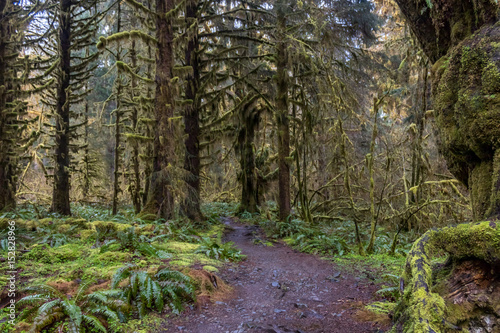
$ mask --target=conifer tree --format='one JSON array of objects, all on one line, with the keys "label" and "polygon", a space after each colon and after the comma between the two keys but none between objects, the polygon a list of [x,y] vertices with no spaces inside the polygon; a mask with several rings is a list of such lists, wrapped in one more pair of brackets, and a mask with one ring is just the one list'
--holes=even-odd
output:
[{"label": "conifer tree", "polygon": [[184,65],[191,67],[185,78],[184,106],[183,108],[184,130],[186,135],[185,144],[185,149],[184,168],[187,173],[185,179],[187,187],[187,195],[182,204],[181,211],[184,215],[194,221],[200,222],[202,218],[202,214],[200,208],[200,169],[201,165],[200,156],[200,102],[200,55],[198,31],[200,19],[199,14],[199,1],[186,1],[185,12],[185,20],[187,41],[186,42],[184,57]]},{"label": "conifer tree", "polygon": [[154,137],[153,167],[150,188],[148,196],[148,201],[143,209],[144,213],[154,214],[161,218],[168,219],[174,216],[174,196],[171,188],[172,184],[171,174],[173,167],[175,146],[171,141],[174,137],[174,129],[172,119],[174,115],[175,100],[172,86],[174,61],[174,40],[173,19],[176,12],[174,0],[155,0],[155,8],[152,14],[156,18],[153,20],[156,30],[156,73],[155,77],[156,89],[154,99],[154,106],[156,126]]},{"label": "conifer tree", "polygon": [[70,202],[71,171],[73,167],[71,157],[80,147],[77,140],[80,135],[77,130],[86,124],[81,118],[81,113],[77,112],[74,106],[82,102],[89,91],[83,89],[87,81],[92,75],[91,64],[97,58],[97,53],[85,54],[85,48],[93,44],[98,20],[101,14],[95,10],[99,0],[80,1],[76,3],[70,0],[53,1],[51,8],[46,12],[50,19],[57,22],[58,29],[48,31],[51,38],[50,49],[45,51],[51,58],[54,68],[51,74],[56,78],[54,86],[45,93],[44,101],[52,110],[50,117],[51,122],[46,124],[53,139],[53,155],[54,159],[53,188],[51,211],[66,215],[71,215]]},{"label": "conifer tree", "polygon": [[[14,209],[16,205],[15,193],[17,185],[16,181],[19,157],[24,151],[22,143],[26,143],[23,136],[28,120],[23,118],[26,112],[27,104],[23,99],[29,91],[23,91],[22,84],[41,84],[41,80],[29,80],[30,60],[28,56],[22,58],[20,54],[22,48],[26,46],[33,46],[29,39],[25,39],[25,33],[34,16],[41,8],[40,3],[28,1],[24,2],[5,0],[0,0],[0,7],[0,211]],[[38,134],[34,133],[29,135],[28,142]]]},{"label": "conifer tree", "polygon": [[289,84],[288,72],[289,68],[288,63],[288,46],[286,30],[287,26],[286,16],[287,14],[287,0],[279,0],[276,4],[277,23],[276,26],[276,84],[277,88],[276,99],[276,115],[278,138],[278,165],[279,169],[278,180],[278,184],[279,196],[278,200],[280,221],[285,221],[290,214],[291,205],[290,190],[290,168],[288,159],[290,154],[290,132],[288,102]]}]

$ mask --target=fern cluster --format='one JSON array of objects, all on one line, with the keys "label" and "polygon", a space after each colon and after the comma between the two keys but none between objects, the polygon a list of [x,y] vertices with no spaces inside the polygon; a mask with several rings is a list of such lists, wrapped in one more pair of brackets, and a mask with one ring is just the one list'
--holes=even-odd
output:
[{"label": "fern cluster", "polygon": [[318,226],[314,227],[309,226],[302,220],[294,218],[290,218],[285,222],[266,221],[261,224],[267,232],[273,238],[289,238],[289,244],[301,251],[314,254],[332,255],[330,256],[338,255],[340,256],[351,251],[348,243],[343,235],[333,234],[325,232]]},{"label": "fern cluster", "polygon": [[58,229],[58,225],[54,223],[45,227],[38,227],[37,230],[38,235],[37,240],[37,244],[46,244],[52,247],[57,247],[66,244],[70,242],[71,235],[75,233],[75,231],[78,227],[77,225],[73,225],[66,231],[62,232]]},{"label": "fern cluster", "polygon": [[137,235],[134,226],[123,231],[117,232],[115,238],[108,241],[103,245],[101,247],[100,252],[103,253],[113,249],[116,251],[121,250],[126,250],[132,252],[138,252],[143,255],[157,257],[163,259],[167,259],[171,256],[165,251],[157,249],[149,243],[158,239],[156,237],[151,239],[143,235]]},{"label": "fern cluster", "polygon": [[218,260],[235,261],[239,261],[244,259],[245,257],[241,252],[241,251],[234,247],[234,242],[221,243],[216,239],[208,237],[204,237],[199,248],[195,252],[204,254],[210,258],[214,258]]},{"label": "fern cluster", "polygon": [[171,220],[165,223],[161,223],[155,228],[155,232],[161,234],[154,239],[166,239],[179,241],[184,242],[197,243],[201,239],[196,231],[194,223],[191,221],[183,219],[179,219],[175,220]]},{"label": "fern cluster", "polygon": [[194,287],[190,278],[179,272],[165,268],[152,275],[145,271],[136,270],[136,266],[132,265],[127,265],[117,270],[113,278],[111,285],[113,289],[118,288],[122,281],[126,280],[129,282],[119,291],[119,298],[124,301],[135,309],[140,318],[144,317],[148,310],[154,310],[162,312],[166,304],[175,313],[180,313],[183,309],[183,303],[187,300],[195,300]]},{"label": "fern cluster", "polygon": [[314,254],[318,254],[334,256],[335,255],[341,256],[345,253],[350,251],[347,243],[343,238],[332,235],[318,234],[296,234],[292,236],[292,240],[291,244],[301,250],[301,251]]},{"label": "fern cluster", "polygon": [[145,271],[137,270],[135,266],[129,264],[117,270],[111,282],[111,289],[88,293],[88,289],[92,285],[92,281],[82,283],[74,297],[65,295],[55,288],[46,284],[31,286],[24,291],[29,294],[18,302],[18,306],[25,307],[18,320],[29,320],[33,323],[30,332],[39,332],[45,329],[51,329],[62,332],[78,333],[91,331],[96,332],[107,332],[106,324],[125,323],[132,317],[142,318],[150,311],[162,312],[166,305],[173,312],[177,314],[183,310],[185,301],[193,301],[195,297],[195,290],[191,278],[179,272],[165,268],[160,270],[154,275]]},{"label": "fern cluster", "polygon": [[124,321],[127,306],[125,302],[111,296],[105,291],[86,294],[91,283],[84,283],[78,290],[74,298],[70,298],[60,292],[55,288],[45,284],[29,287],[26,291],[32,294],[21,299],[18,304],[20,306],[27,306],[22,313],[19,319],[22,320],[31,318],[33,322],[30,332],[39,332],[46,328],[52,327],[57,331],[66,331],[70,333],[78,333],[90,330],[102,332],[107,332],[104,324],[107,320],[112,321]]}]

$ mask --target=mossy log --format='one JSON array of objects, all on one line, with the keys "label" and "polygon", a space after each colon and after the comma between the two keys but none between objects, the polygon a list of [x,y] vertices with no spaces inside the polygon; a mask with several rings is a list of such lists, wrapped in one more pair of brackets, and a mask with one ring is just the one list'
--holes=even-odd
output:
[{"label": "mossy log", "polygon": [[[391,332],[417,332],[421,333],[444,332],[466,332],[471,326],[467,320],[472,319],[464,315],[454,313],[454,311],[471,311],[476,306],[471,303],[459,308],[456,296],[460,293],[456,285],[468,284],[454,280],[455,287],[449,288],[447,282],[438,282],[431,266],[431,258],[439,251],[443,251],[449,254],[449,261],[455,268],[465,260],[483,262],[490,267],[497,267],[500,261],[500,223],[487,221],[473,224],[463,224],[452,227],[430,230],[414,243],[408,255],[400,286],[404,293],[394,312],[395,325]],[[482,300],[478,307],[485,309],[485,303],[492,302],[498,304],[490,304],[486,313],[500,309],[500,299],[496,296],[488,300]],[[481,280],[471,272],[468,276],[471,280]],[[456,274],[456,270],[452,270],[445,279]],[[489,288],[489,293],[493,293],[493,288]],[[486,277],[484,281],[493,279]]]}]

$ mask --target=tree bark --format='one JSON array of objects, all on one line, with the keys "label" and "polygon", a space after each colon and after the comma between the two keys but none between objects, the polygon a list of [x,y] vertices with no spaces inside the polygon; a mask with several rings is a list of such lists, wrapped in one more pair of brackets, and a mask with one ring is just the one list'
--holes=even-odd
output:
[{"label": "tree bark", "polygon": [[[151,182],[152,168],[151,158],[153,157],[153,145],[149,140],[146,144],[145,153],[145,159],[146,159],[144,167],[144,191],[142,197],[142,205],[144,206],[147,204],[150,186]],[[153,137],[153,130],[151,125],[147,123],[146,128],[146,136],[149,138]],[[151,74],[152,70],[152,65],[148,63],[146,77],[151,79],[153,78]],[[152,98],[153,92],[152,90],[148,85],[146,96],[148,99]],[[148,58],[152,59],[152,47],[148,44]],[[148,3],[150,7],[150,3],[148,2]]]},{"label": "tree bark", "polygon": [[4,15],[4,11],[7,4],[7,0],[0,0],[0,87],[5,87],[0,90],[0,211],[14,209],[16,205],[15,194],[16,187],[14,175],[15,165],[13,159],[13,146],[14,142],[11,135],[13,131],[9,131],[9,127],[12,122],[8,114],[9,111],[7,105],[12,99],[7,92],[12,89],[9,85],[6,71],[8,66],[6,58],[6,54],[9,40],[12,33],[11,28],[11,23],[8,16]]},{"label": "tree bark", "polygon": [[276,109],[276,115],[278,135],[278,184],[279,196],[278,200],[279,210],[279,217],[280,221],[286,221],[290,213],[291,208],[290,201],[290,170],[289,166],[290,144],[289,118],[288,111],[288,60],[286,40],[286,31],[285,2],[280,0],[277,4],[277,39],[276,43],[277,65],[277,86]]},{"label": "tree bark", "polygon": [[[116,93],[115,100],[116,104],[115,115],[115,136],[114,159],[114,169],[113,178],[114,176],[113,187],[112,215],[116,215],[118,211],[118,196],[121,191],[119,182],[120,168],[121,139],[121,103],[122,83],[120,77],[120,70],[118,70],[116,79],[115,83],[116,87]],[[121,5],[118,1],[117,14],[117,26],[116,33],[121,33]],[[122,47],[118,46],[116,52],[116,60],[117,62],[121,60],[121,48]]]},{"label": "tree bark", "polygon": [[[403,295],[394,312],[395,323],[394,332],[420,332],[424,333],[439,332],[448,332],[453,327],[459,326],[455,330],[460,331],[466,323],[467,312],[480,317],[481,311],[490,306],[489,300],[481,299],[477,300],[479,311],[470,311],[476,305],[471,303],[465,306],[465,313],[459,313],[458,321],[453,311],[445,311],[451,300],[456,307],[457,303],[448,297],[443,298],[443,288],[439,294],[433,284],[438,280],[431,264],[432,255],[438,251],[448,253],[450,257],[449,263],[458,263],[462,260],[479,260],[490,264],[494,267],[498,267],[498,259],[500,255],[499,225],[494,222],[482,222],[473,224],[460,224],[456,226],[429,230],[413,244],[412,248],[407,257],[402,278],[400,282],[400,288]],[[498,306],[498,299],[494,299],[493,307]],[[468,272],[469,277],[476,272]]]},{"label": "tree bark", "polygon": [[254,102],[253,97],[251,101],[242,108],[240,121],[242,127],[238,136],[238,141],[240,156],[241,179],[240,180],[242,187],[239,211],[242,212],[257,213],[258,211],[259,198],[258,181],[256,173],[254,145],[255,137],[255,131],[259,121],[260,116]]},{"label": "tree bark", "polygon": [[[185,98],[189,101],[184,108],[184,131],[186,135],[185,144],[185,153],[184,168],[187,173],[185,180],[187,187],[187,195],[181,206],[181,213],[193,221],[200,222],[204,219],[200,207],[200,172],[201,162],[200,157],[199,138],[200,134],[199,115],[200,111],[198,93],[200,82],[200,77],[199,58],[197,53],[199,48],[198,29],[196,25],[196,31],[192,32],[185,51],[185,64],[192,67],[192,71],[190,71],[186,78],[186,85]],[[193,21],[197,21],[197,1],[188,1],[186,8],[186,26],[189,27]]]},{"label": "tree bark", "polygon": [[[140,196],[141,188],[140,168],[139,149],[139,144],[134,144],[132,148],[132,153],[131,160],[133,171],[133,176],[130,188],[130,192],[131,198],[135,213],[138,214],[141,210],[141,194]],[[133,105],[130,117],[133,133],[137,133],[139,116],[138,109],[135,105],[134,107]],[[134,71],[138,70],[137,69],[137,64],[136,41],[132,39],[130,52],[131,64]],[[137,80],[134,76],[131,79],[131,90],[132,98],[134,98],[135,93],[137,86]]]},{"label": "tree bark", "polygon": [[156,37],[157,41],[156,62],[156,73],[155,77],[156,89],[154,105],[155,109],[156,130],[154,136],[153,151],[153,171],[151,177],[150,191],[147,203],[143,210],[144,213],[156,214],[160,218],[169,219],[173,217],[174,211],[174,197],[171,188],[171,182],[170,177],[174,155],[174,143],[171,141],[174,136],[174,130],[170,120],[174,115],[174,101],[171,83],[174,57],[173,50],[173,41],[174,37],[171,18],[165,15],[174,9],[174,0],[156,0]]},{"label": "tree bark", "polygon": [[58,41],[59,45],[59,75],[56,94],[56,121],[55,150],[55,163],[53,189],[51,212],[55,212],[64,215],[71,215],[69,194],[70,196],[70,154],[69,150],[70,136],[69,126],[70,116],[70,104],[69,97],[71,65],[71,10],[72,0],[60,0],[59,29]]},{"label": "tree bark", "polygon": [[[498,145],[495,143],[498,137],[498,115],[500,111],[496,97],[499,92],[500,80],[499,69],[499,51],[493,46],[500,41],[499,28],[494,23],[498,21],[498,3],[488,0],[442,0],[429,2],[417,0],[396,0],[414,34],[420,42],[425,53],[434,64],[432,68],[432,96],[440,150],[447,162],[449,170],[470,189],[474,219],[479,220],[500,218],[500,176],[498,172]],[[414,178],[418,180],[418,173]]]},{"label": "tree bark", "polygon": [[429,1],[415,0],[395,0],[407,20],[412,31],[419,41],[425,53],[433,63],[446,54],[448,50],[459,43],[465,38],[471,35],[475,30],[479,29],[482,25],[496,21],[498,6],[495,1],[487,0],[433,0]]}]

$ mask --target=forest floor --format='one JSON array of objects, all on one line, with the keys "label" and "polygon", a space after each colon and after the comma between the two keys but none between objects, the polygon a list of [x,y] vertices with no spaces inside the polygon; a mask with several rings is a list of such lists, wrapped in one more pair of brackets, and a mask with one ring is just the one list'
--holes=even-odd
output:
[{"label": "forest floor", "polygon": [[256,245],[253,240],[266,238],[259,227],[244,225],[232,218],[222,218],[228,230],[223,241],[231,241],[248,257],[243,262],[225,265],[217,275],[234,289],[227,298],[206,303],[185,312],[180,317],[173,317],[162,325],[162,331],[199,333],[288,332],[317,333],[323,332],[334,333],[385,332],[390,324],[387,316],[370,316],[363,310],[364,306],[374,300],[374,293],[379,288],[370,277],[370,273],[365,272],[366,278],[359,277],[350,270],[310,254],[301,253],[280,242],[269,246],[261,243]]}]

